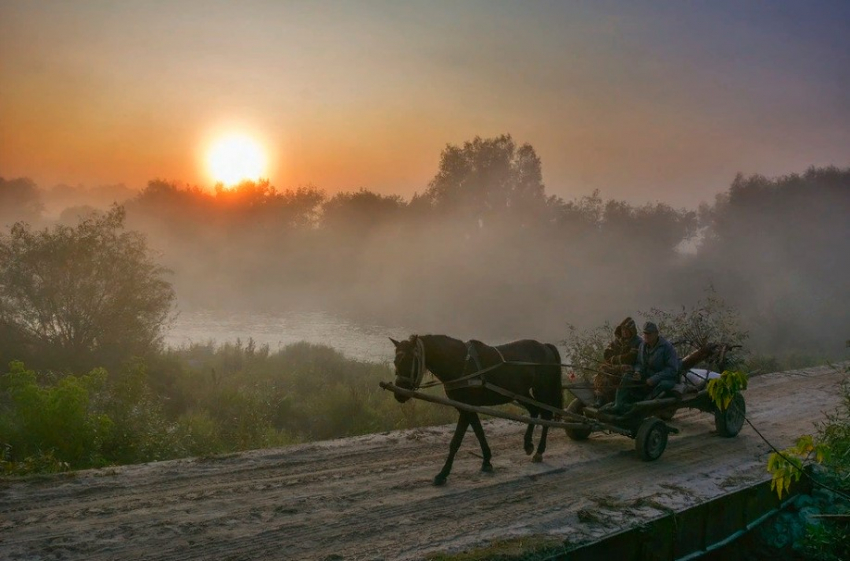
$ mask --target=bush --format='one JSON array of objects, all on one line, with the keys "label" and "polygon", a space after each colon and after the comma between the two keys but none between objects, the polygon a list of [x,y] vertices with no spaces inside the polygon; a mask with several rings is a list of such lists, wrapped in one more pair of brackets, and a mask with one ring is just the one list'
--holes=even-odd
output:
[{"label": "bush", "polygon": [[162,328],[169,318],[175,296],[170,284],[163,279],[166,271],[154,262],[143,236],[136,232],[123,232],[125,211],[116,205],[109,213],[84,219],[75,227],[61,225],[35,232],[25,223],[14,224],[9,235],[0,235],[0,358],[25,359],[29,363],[55,369],[86,370],[96,366],[114,367],[135,354],[141,356],[158,349]]},{"label": "bush", "polygon": [[108,391],[104,393],[100,406],[113,421],[113,428],[104,444],[104,454],[110,461],[121,464],[167,459],[179,455],[179,446],[171,425],[163,414],[162,400],[153,394],[149,388],[147,368],[144,362],[136,359],[111,378]]},{"label": "bush", "polygon": [[[247,344],[198,345],[154,355],[155,373],[144,360],[134,359],[110,376],[101,368],[83,376],[45,377],[40,384],[35,373],[14,362],[12,372],[0,379],[0,442],[4,472],[12,474],[160,460],[192,455],[209,455],[404,428],[447,423],[457,419],[454,409],[416,402],[400,405],[377,382],[392,378],[390,366],[353,360],[326,346],[298,343],[272,353],[249,340]],[[155,380],[159,391],[152,389]]]},{"label": "bush", "polygon": [[[705,299],[699,301],[691,308],[682,307],[679,311],[669,311],[654,308],[648,312],[640,312],[645,320],[654,322],[658,325],[661,335],[673,343],[677,348],[680,359],[692,350],[702,347],[709,343],[722,343],[736,346],[743,345],[748,337],[748,333],[741,328],[739,314],[714,293],[713,288],[709,288]],[[567,349],[567,361],[575,366],[575,373],[589,383],[603,361],[603,352],[606,346],[614,337],[614,327],[606,321],[602,326],[585,330],[578,330],[573,325],[568,325],[568,336],[561,342]],[[732,369],[740,365],[746,353],[738,351],[727,355],[725,368]]]},{"label": "bush", "polygon": [[35,371],[26,370],[22,362],[12,362],[9,373],[3,374],[0,386],[3,395],[2,402],[4,406],[0,414],[0,426],[7,451],[7,462],[17,463],[32,458],[42,458],[32,461],[33,465],[39,465],[46,459],[50,465],[54,465],[53,458],[75,468],[104,464],[103,445],[114,425],[107,415],[94,411],[91,405],[91,395],[103,390],[107,374],[101,368],[81,377],[69,376],[62,378],[53,386],[42,387],[37,383]]}]

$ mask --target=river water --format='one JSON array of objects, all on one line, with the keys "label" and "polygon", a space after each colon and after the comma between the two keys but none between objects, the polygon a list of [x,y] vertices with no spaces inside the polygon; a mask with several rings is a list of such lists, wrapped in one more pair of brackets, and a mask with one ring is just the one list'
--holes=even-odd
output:
[{"label": "river water", "polygon": [[304,341],[311,343],[327,345],[354,359],[375,362],[391,361],[393,357],[393,346],[388,337],[399,339],[408,337],[411,332],[402,327],[355,322],[324,312],[258,313],[238,313],[218,311],[182,311],[169,328],[164,341],[170,347],[180,347],[195,343],[206,343],[210,341],[220,344],[240,339],[245,343],[250,337],[259,345],[268,345],[273,352],[289,344]]}]

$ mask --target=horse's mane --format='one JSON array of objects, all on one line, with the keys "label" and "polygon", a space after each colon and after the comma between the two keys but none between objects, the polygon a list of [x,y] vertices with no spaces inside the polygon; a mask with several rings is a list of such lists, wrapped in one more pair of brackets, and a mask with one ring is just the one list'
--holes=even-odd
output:
[{"label": "horse's mane", "polygon": [[437,334],[428,334],[422,335],[414,334],[410,336],[409,340],[411,343],[415,343],[416,338],[425,338],[426,340],[430,340],[436,343],[445,342],[466,344],[461,340],[447,335]]}]

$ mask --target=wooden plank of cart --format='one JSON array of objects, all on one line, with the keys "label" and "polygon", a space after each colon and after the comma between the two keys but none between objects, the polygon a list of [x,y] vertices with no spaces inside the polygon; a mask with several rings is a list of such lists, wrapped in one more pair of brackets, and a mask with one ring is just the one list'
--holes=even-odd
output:
[{"label": "wooden plank of cart", "polygon": [[[634,439],[636,450],[640,458],[646,461],[658,460],[666,448],[669,434],[677,434],[679,430],[669,424],[679,409],[694,409],[713,414],[717,433],[724,437],[734,437],[739,433],[745,421],[746,408],[743,394],[737,393],[725,410],[720,410],[710,397],[706,388],[709,379],[721,376],[718,372],[709,369],[695,369],[696,365],[702,362],[715,363],[717,371],[725,370],[729,352],[740,346],[705,342],[693,345],[697,348],[682,359],[679,374],[679,383],[662,397],[635,403],[628,411],[622,414],[594,406],[595,392],[586,384],[568,384],[564,386],[574,397],[566,409],[573,419],[579,417],[618,428],[620,432]],[[567,435],[576,442],[586,440],[594,430],[589,426],[565,428]]]},{"label": "wooden plank of cart", "polygon": [[[586,388],[565,386],[575,397],[566,409],[573,417],[578,416],[598,423],[618,427],[618,433],[635,439],[635,447],[640,458],[646,461],[658,460],[666,448],[669,434],[678,434],[679,430],[669,423],[679,409],[694,409],[714,415],[715,428],[721,437],[735,437],[744,425],[746,411],[744,396],[740,393],[736,394],[728,408],[721,411],[710,398],[706,389],[684,383],[679,385],[671,392],[674,396],[637,402],[625,414],[618,414],[597,408],[592,405],[594,397],[591,389],[589,396]],[[588,424],[584,426],[575,426],[565,427],[566,433],[572,440],[583,441],[588,438],[595,429]]]}]

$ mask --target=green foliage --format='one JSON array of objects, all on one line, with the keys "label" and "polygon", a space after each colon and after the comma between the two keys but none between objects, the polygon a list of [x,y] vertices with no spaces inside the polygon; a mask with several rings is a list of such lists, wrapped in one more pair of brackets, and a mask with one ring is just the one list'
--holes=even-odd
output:
[{"label": "green foliage", "polygon": [[[110,376],[100,368],[84,376],[45,377],[39,381],[37,374],[14,362],[9,373],[0,378],[0,428],[4,473],[12,474],[160,460],[190,455],[207,455],[368,433],[382,430],[449,422],[455,418],[450,410],[416,404],[402,409],[376,382],[392,377],[388,366],[352,361],[331,348],[303,343],[289,346],[276,353],[239,341],[216,348],[200,345],[181,351],[169,351],[173,359],[159,361],[157,365],[176,369],[169,373],[176,378],[163,396],[151,391],[149,367],[139,359],[130,362]],[[163,404],[170,402],[169,394],[183,405],[169,414]]]},{"label": "green foliage", "polygon": [[774,452],[770,454],[768,458],[767,471],[772,474],[771,490],[775,490],[780,500],[783,493],[788,491],[792,482],[799,481],[803,472],[804,464],[810,460],[821,464],[830,454],[830,449],[821,443],[816,443],[811,435],[805,435],[800,437],[795,445],[784,450],[780,453]]},{"label": "green foliage", "polygon": [[[827,414],[826,420],[818,425],[817,436],[805,435],[801,436],[794,445],[778,453],[774,452],[769,455],[767,469],[772,475],[771,488],[775,490],[780,498],[788,489],[792,481],[798,481],[805,466],[812,463],[822,464],[827,469],[821,477],[828,479],[830,484],[845,491],[850,490],[850,380],[845,376],[842,383],[842,403],[835,412]],[[844,371],[846,376],[850,367],[845,366]]]},{"label": "green foliage", "polygon": [[141,360],[135,359],[111,377],[108,390],[99,394],[99,408],[109,416],[113,423],[113,429],[104,443],[104,455],[112,462],[122,464],[166,459],[175,456],[179,450],[179,444],[163,411],[162,402],[151,391],[149,385],[147,367]]},{"label": "green foliage", "polygon": [[709,396],[719,410],[726,410],[736,394],[747,389],[748,379],[746,375],[740,372],[732,371],[724,371],[719,378],[710,379],[707,384],[706,388]]},{"label": "green foliage", "polygon": [[[39,451],[35,456],[28,456],[18,461],[14,461],[5,457],[0,458],[0,475],[24,476],[34,473],[48,474],[65,472],[72,469],[68,462],[63,461],[56,458],[53,450],[49,450],[45,452]],[[11,451],[9,446],[6,451]]]},{"label": "green foliage", "polygon": [[19,362],[13,362],[10,366],[10,371],[2,376],[0,388],[4,407],[0,412],[0,423],[9,462],[28,461],[33,458],[32,465],[54,464],[53,459],[73,467],[83,467],[103,463],[102,446],[113,427],[113,422],[107,415],[95,411],[91,405],[90,395],[102,390],[106,379],[106,372],[99,368],[82,377],[66,376],[52,386],[42,387],[36,382],[36,374]]},{"label": "green foliage", "polygon": [[[783,453],[793,462],[800,459],[800,464],[820,463],[822,468],[817,470],[817,479],[846,494],[850,492],[850,380],[847,376],[850,372],[850,366],[846,365],[842,367],[844,375],[841,388],[843,401],[835,411],[827,414],[826,420],[817,425],[817,434],[813,437],[803,436],[796,445]],[[837,499],[823,508],[823,517],[819,519],[819,523],[807,526],[806,533],[799,546],[800,551],[806,558],[821,561],[836,561],[850,558],[850,513],[846,499]],[[774,472],[774,481],[779,473],[783,487],[789,475],[788,466],[780,463],[778,472]],[[768,461],[769,470],[774,459],[772,454]],[[776,483],[776,491],[780,493],[780,483]]]},{"label": "green foliage", "polygon": [[836,411],[828,413],[825,420],[817,425],[817,442],[831,452],[824,458],[824,465],[833,484],[842,489],[850,491],[850,380],[847,376],[850,371],[850,366],[844,366],[845,377],[842,383],[842,404]]},{"label": "green foliage", "polygon": [[850,558],[850,513],[846,512],[842,514],[836,514],[834,518],[825,518],[818,524],[813,524],[808,526],[805,534],[798,547],[803,558],[812,561],[844,561]]},{"label": "green foliage", "polygon": [[169,283],[162,278],[166,271],[152,260],[143,236],[135,232],[123,232],[125,209],[116,206],[108,213],[84,219],[75,227],[61,225],[35,232],[25,223],[14,224],[9,235],[0,235],[0,326],[7,337],[0,337],[0,342],[11,346],[5,350],[32,363],[82,370],[105,364],[114,366],[133,355],[140,355],[155,350],[174,301],[174,293]]}]

